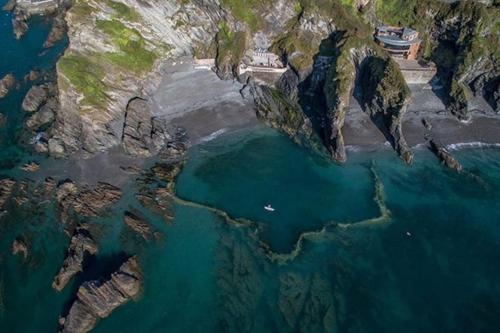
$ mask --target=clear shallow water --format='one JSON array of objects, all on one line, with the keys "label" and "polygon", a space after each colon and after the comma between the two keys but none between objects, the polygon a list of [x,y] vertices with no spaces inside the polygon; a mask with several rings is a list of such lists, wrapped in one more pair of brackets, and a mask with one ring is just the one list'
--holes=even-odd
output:
[{"label": "clear shallow water", "polygon": [[[56,332],[58,316],[66,311],[80,283],[110,273],[128,254],[138,254],[144,270],[144,290],[141,298],[120,308],[96,327],[95,332],[198,332],[223,331],[282,332],[293,331],[320,332],[497,332],[500,325],[500,265],[500,151],[484,149],[463,150],[455,153],[468,170],[480,178],[453,174],[438,164],[427,151],[417,151],[414,166],[406,168],[391,151],[352,154],[346,167],[335,166],[303,150],[275,131],[264,129],[254,133],[241,133],[225,136],[190,151],[188,164],[179,178],[177,192],[180,197],[225,210],[232,216],[258,221],[263,231],[258,235],[277,252],[289,252],[301,232],[320,229],[324,223],[332,220],[353,225],[349,228],[332,228],[321,237],[306,241],[298,257],[286,263],[271,262],[258,244],[254,229],[231,225],[207,210],[177,205],[174,223],[168,226],[158,217],[142,209],[134,199],[134,186],[129,186],[124,197],[105,218],[89,221],[100,226],[98,257],[87,264],[85,273],[76,277],[60,295],[51,289],[51,283],[63,260],[68,242],[51,203],[39,205],[29,204],[20,209],[10,207],[11,215],[0,220],[0,332]],[[20,53],[15,64],[2,52],[0,56],[1,75],[13,69],[20,78],[34,67],[53,66],[56,54],[37,57],[49,28],[41,22],[20,43],[11,39],[9,16],[0,16],[1,38],[7,42],[4,50]],[[1,131],[1,174],[18,175],[12,168],[30,156],[15,144],[24,115],[19,108],[24,91],[30,87],[24,85],[0,103],[0,109],[9,115],[9,125]],[[122,222],[123,210],[138,208],[163,235],[159,242],[145,243],[124,231]],[[379,216],[379,209],[374,201],[375,181],[371,168],[375,170],[384,186],[386,204],[392,216],[389,224],[361,225],[355,222]],[[32,246],[27,263],[9,253],[12,241],[22,234]],[[278,210],[272,215],[262,209],[269,202]]]}]

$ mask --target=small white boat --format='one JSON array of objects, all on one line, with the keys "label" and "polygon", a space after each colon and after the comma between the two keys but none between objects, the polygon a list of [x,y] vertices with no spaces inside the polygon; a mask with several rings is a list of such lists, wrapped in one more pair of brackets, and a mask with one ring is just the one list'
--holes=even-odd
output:
[{"label": "small white boat", "polygon": [[406,232],[406,234],[409,238],[410,237],[413,235],[409,232]]},{"label": "small white boat", "polygon": [[264,207],[265,210],[270,212],[274,212],[276,210],[269,204]]}]

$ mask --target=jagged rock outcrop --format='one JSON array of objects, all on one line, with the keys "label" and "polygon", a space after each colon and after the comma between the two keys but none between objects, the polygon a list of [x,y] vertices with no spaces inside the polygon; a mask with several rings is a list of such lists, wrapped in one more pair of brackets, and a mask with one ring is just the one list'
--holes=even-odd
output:
[{"label": "jagged rock outcrop", "polygon": [[[192,53],[194,47],[200,47],[212,41],[218,30],[218,25],[223,12],[216,1],[203,1],[181,2],[167,1],[145,2],[133,0],[123,0],[112,2],[77,0],[66,16],[68,26],[69,48],[57,64],[59,95],[61,111],[57,113],[55,122],[51,133],[52,137],[67,154],[82,149],[90,153],[106,150],[121,143],[125,113],[127,105],[131,99],[137,96],[148,96],[156,87],[161,77],[161,59]],[[133,36],[124,43],[120,43],[122,34]]]},{"label": "jagged rock outcrop", "polygon": [[403,135],[402,128],[402,120],[411,99],[411,94],[398,66],[391,58],[384,59],[373,56],[367,59],[366,63],[363,67],[360,80],[361,82],[366,109],[369,111],[374,122],[379,127],[398,154],[407,164],[411,164],[413,160],[413,154]]},{"label": "jagged rock outcrop", "polygon": [[145,240],[148,241],[153,237],[153,232],[151,227],[145,219],[140,217],[132,212],[126,211],[124,215],[124,223],[131,229]]},{"label": "jagged rock outcrop", "polygon": [[0,98],[4,98],[15,85],[16,84],[16,80],[14,76],[11,74],[6,74],[0,81]]},{"label": "jagged rock outcrop", "polygon": [[95,242],[87,229],[83,227],[79,227],[75,231],[70,243],[65,259],[58,273],[55,277],[51,287],[58,291],[62,291],[69,281],[78,273],[82,271],[84,262],[88,256],[96,254],[98,250],[97,244]]},{"label": "jagged rock outcrop", "polygon": [[463,168],[461,164],[452,155],[441,145],[434,140],[430,139],[432,140],[429,140],[429,147],[431,151],[435,154],[442,164],[449,168],[450,169],[455,171],[459,173],[462,172]]},{"label": "jagged rock outcrop", "polygon": [[52,24],[51,30],[43,46],[45,48],[50,48],[52,47],[58,42],[64,38],[67,32],[66,22],[64,17],[66,13],[62,12],[61,12],[53,19]]},{"label": "jagged rock outcrop", "polygon": [[257,116],[267,124],[284,132],[296,141],[308,140],[312,138],[313,132],[311,124],[301,109],[300,105],[296,102],[287,98],[277,89],[253,83],[250,86],[250,92],[255,102]]},{"label": "jagged rock outcrop", "polygon": [[151,108],[149,102],[140,98],[134,98],[128,103],[126,111],[122,139],[122,144],[125,151],[131,155],[141,157],[148,157],[158,152],[164,145],[169,136],[165,124],[159,119],[153,118]]},{"label": "jagged rock outcrop", "polygon": [[356,80],[356,74],[360,71],[360,67],[366,58],[375,52],[366,46],[360,46],[358,39],[351,37],[335,36],[334,39],[339,47],[339,53],[335,56],[333,64],[329,65],[325,81],[323,91],[326,101],[326,114],[324,117],[324,127],[323,140],[326,147],[335,161],[341,163],[346,162],[347,157],[342,129],[343,129],[347,110]]},{"label": "jagged rock outcrop", "polygon": [[99,319],[105,318],[111,314],[115,309],[132,299],[136,299],[140,294],[142,282],[142,275],[137,258],[132,257],[125,262],[117,271],[112,274],[110,279],[106,281],[99,280],[86,282],[79,288],[76,298],[70,309],[68,314],[63,318],[60,321],[62,327],[60,332],[65,333],[81,333],[88,332],[94,328]]},{"label": "jagged rock outcrop", "polygon": [[96,217],[102,215],[106,208],[117,202],[122,197],[122,191],[118,188],[110,184],[102,182],[98,182],[94,188],[86,186],[80,190],[74,182],[70,180],[66,180],[58,185],[56,192],[56,199],[59,205],[62,223],[67,227],[71,226],[72,222],[74,222],[72,218],[73,215],[79,216]]},{"label": "jagged rock outcrop", "polygon": [[26,95],[22,103],[22,107],[24,111],[29,112],[34,112],[38,110],[43,103],[47,100],[48,96],[48,91],[46,86],[40,85],[36,85],[31,88]]},{"label": "jagged rock outcrop", "polygon": [[58,103],[56,98],[49,98],[45,104],[36,112],[32,116],[26,120],[26,125],[29,129],[34,131],[42,129],[47,127],[51,125],[55,118],[55,114],[58,109]]},{"label": "jagged rock outcrop", "polygon": [[395,0],[389,4],[375,7],[378,19],[390,24],[399,24],[412,27],[418,30],[423,38],[422,56],[435,62],[437,66],[439,76],[444,89],[444,101],[449,111],[461,120],[469,120],[469,102],[474,95],[484,97],[496,111],[495,96],[499,82],[494,80],[499,74],[498,51],[499,37],[497,25],[500,12],[500,7],[497,2],[485,1],[432,1],[404,0]]}]

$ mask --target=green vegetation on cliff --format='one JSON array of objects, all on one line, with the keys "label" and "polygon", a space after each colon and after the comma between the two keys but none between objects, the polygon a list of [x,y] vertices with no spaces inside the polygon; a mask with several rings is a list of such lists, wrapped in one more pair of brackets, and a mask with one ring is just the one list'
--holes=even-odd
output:
[{"label": "green vegetation on cliff", "polygon": [[82,104],[99,107],[105,107],[107,99],[105,92],[107,86],[102,82],[105,75],[105,70],[99,63],[90,59],[90,57],[81,55],[65,55],[58,61],[58,72],[65,76],[76,89],[79,92],[83,94]]},{"label": "green vegetation on cliff", "polygon": [[489,63],[487,67],[499,69],[497,63],[500,53],[499,45],[500,25],[498,19],[500,15],[500,8],[498,3],[489,6],[475,1],[462,1],[450,4],[431,0],[389,0],[385,1],[377,1],[376,10],[377,16],[381,21],[391,24],[399,24],[416,28],[424,38],[424,45],[423,56],[434,61],[437,65],[449,96],[448,103],[451,110],[461,118],[466,116],[467,101],[470,97],[468,88],[464,83],[465,77],[478,62]]},{"label": "green vegetation on cliff", "polygon": [[242,58],[245,51],[246,45],[246,33],[242,31],[232,31],[226,22],[222,21],[219,25],[219,30],[216,37],[217,45],[217,52],[216,61],[219,68],[228,67],[234,68],[234,66],[238,66]]},{"label": "green vegetation on cliff", "polygon": [[111,41],[119,48],[120,52],[111,52],[105,54],[105,58],[115,65],[132,70],[134,72],[139,73],[151,70],[152,67],[158,56],[154,51],[151,51],[146,48],[146,42],[142,36],[137,30],[127,27],[121,22],[115,19],[111,20],[96,20],[96,27],[109,36]]},{"label": "green vegetation on cliff", "polygon": [[111,0],[106,0],[106,5],[113,9],[115,12],[117,17],[121,18],[130,22],[136,22],[140,21],[140,15],[132,8],[120,2],[115,1]]}]

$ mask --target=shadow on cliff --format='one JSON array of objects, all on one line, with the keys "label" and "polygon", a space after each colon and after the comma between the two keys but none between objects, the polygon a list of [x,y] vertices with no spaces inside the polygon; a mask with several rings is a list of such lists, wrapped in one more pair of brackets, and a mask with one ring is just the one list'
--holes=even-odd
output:
[{"label": "shadow on cliff", "polygon": [[322,41],[319,47],[319,52],[313,57],[313,67],[311,73],[298,85],[298,102],[307,118],[311,121],[312,127],[315,132],[325,145],[327,144],[326,139],[327,135],[326,130],[329,122],[327,116],[328,110],[326,96],[324,90],[327,77],[327,73],[330,67],[335,65],[337,58],[340,54],[338,45],[344,37],[345,31],[338,31],[333,33],[327,38]]},{"label": "shadow on cliff", "polygon": [[[311,122],[313,129],[325,145],[329,145],[328,138],[329,135],[328,130],[331,123],[328,114],[329,113],[325,88],[327,78],[327,73],[332,66],[337,66],[337,60],[340,54],[340,48],[346,36],[346,32],[342,31],[337,31],[322,41],[319,48],[319,52],[314,56],[313,71],[298,85],[298,91],[299,103],[304,113]],[[394,149],[395,147],[395,142],[394,138],[391,134],[383,114],[377,113],[372,114],[367,104],[372,99],[375,94],[374,88],[381,82],[382,74],[372,78],[374,70],[383,70],[385,64],[385,60],[379,57],[371,55],[365,57],[359,63],[355,63],[355,79],[351,95],[359,104],[361,111],[369,115],[373,123],[384,136]],[[347,106],[347,112],[358,112],[350,106]]]}]

